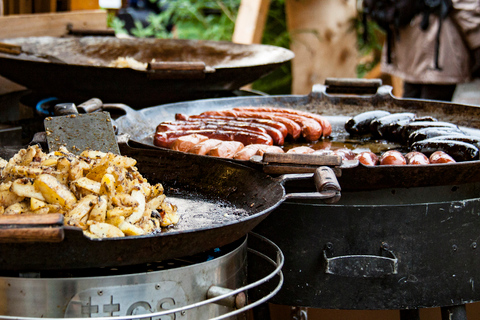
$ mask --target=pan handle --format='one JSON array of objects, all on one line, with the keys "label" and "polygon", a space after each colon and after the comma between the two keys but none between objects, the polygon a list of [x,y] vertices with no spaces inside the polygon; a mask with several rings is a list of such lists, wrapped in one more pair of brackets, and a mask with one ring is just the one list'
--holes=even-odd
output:
[{"label": "pan handle", "polygon": [[0,243],[40,242],[61,242],[64,238],[64,216],[61,214],[30,215],[27,214],[23,215],[4,215],[0,216]]},{"label": "pan handle", "polygon": [[175,61],[163,61],[161,62],[154,62],[148,63],[147,69],[148,73],[148,79],[156,80],[159,79],[204,79],[207,73],[211,73],[216,72],[214,68],[206,66],[205,62],[197,62]]},{"label": "pan handle", "polygon": [[[334,172],[330,167],[324,166],[316,168],[313,177],[317,192],[301,193],[294,193],[286,194],[285,199],[292,199],[315,200],[323,200],[327,203],[335,203],[339,201],[341,197],[341,188]],[[304,179],[306,175],[302,174],[289,174],[281,177],[283,183],[289,180]]]},{"label": "pan handle", "polygon": [[312,89],[312,95],[319,95],[329,98],[329,94],[337,94],[374,95],[382,100],[389,98],[393,98],[392,91],[393,87],[386,85],[382,85],[382,79],[369,79],[347,78],[327,78],[324,85],[320,84],[314,85]]}]

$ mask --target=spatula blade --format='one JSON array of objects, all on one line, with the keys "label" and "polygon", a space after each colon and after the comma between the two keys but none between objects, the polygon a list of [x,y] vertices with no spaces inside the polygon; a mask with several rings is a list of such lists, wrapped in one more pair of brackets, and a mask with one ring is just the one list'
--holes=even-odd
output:
[{"label": "spatula blade", "polygon": [[104,152],[111,152],[116,154],[120,154],[119,148],[116,139],[112,121],[108,112],[94,112],[96,113],[81,114],[62,116],[50,117],[45,119],[44,123],[49,151],[57,151],[63,145],[71,152],[78,155],[85,150],[96,150]]}]

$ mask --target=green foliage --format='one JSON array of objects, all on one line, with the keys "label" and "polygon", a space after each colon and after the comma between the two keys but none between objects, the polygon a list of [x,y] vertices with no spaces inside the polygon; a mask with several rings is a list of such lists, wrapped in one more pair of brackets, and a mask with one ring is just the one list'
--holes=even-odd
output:
[{"label": "green foliage", "polygon": [[367,19],[365,29],[365,24],[362,18],[361,12],[353,22],[357,35],[357,47],[361,58],[357,66],[357,77],[362,78],[380,62],[383,42],[385,35],[384,31],[373,21]]}]

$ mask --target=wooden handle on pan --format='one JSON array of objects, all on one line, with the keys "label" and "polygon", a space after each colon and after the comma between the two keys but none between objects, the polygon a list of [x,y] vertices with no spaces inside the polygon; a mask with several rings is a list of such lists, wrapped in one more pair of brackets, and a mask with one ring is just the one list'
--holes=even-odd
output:
[{"label": "wooden handle on pan", "polygon": [[207,68],[204,62],[166,61],[160,62],[154,62],[148,63],[147,70],[150,71],[148,75],[149,79],[201,79],[205,78],[205,73],[208,73],[211,68]]},{"label": "wooden handle on pan", "polygon": [[342,164],[342,160],[341,156],[337,155],[326,155],[306,154],[284,153],[265,153],[263,156],[263,161],[266,163],[276,163],[305,165],[320,166],[337,166]]},{"label": "wooden handle on pan", "polygon": [[21,46],[11,44],[0,42],[0,52],[17,55],[21,54],[22,51]]},{"label": "wooden handle on pan", "polygon": [[64,216],[61,214],[47,214],[45,215],[4,215],[0,216],[0,243],[38,242],[61,242],[64,238],[64,231],[63,226]]}]

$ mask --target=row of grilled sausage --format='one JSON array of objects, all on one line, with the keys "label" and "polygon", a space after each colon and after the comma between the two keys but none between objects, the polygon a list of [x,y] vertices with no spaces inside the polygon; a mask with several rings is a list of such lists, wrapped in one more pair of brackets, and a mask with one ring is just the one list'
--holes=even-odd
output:
[{"label": "row of grilled sausage", "polygon": [[[154,145],[180,151],[231,158],[235,156],[234,150],[239,151],[249,145],[253,145],[243,152],[245,155],[237,156],[243,158],[255,150],[256,154],[263,154],[269,145],[268,152],[284,152],[279,146],[283,146],[286,140],[292,141],[303,140],[307,142],[317,141],[321,138],[330,136],[332,128],[327,119],[319,115],[303,111],[283,108],[265,107],[241,107],[228,110],[208,111],[195,115],[176,114],[174,121],[163,122],[158,125],[154,136]],[[196,148],[192,148],[194,144],[199,144]]]},{"label": "row of grilled sausage", "polygon": [[429,156],[436,151],[442,151],[448,154],[456,161],[467,161],[479,159],[480,137],[470,135],[461,130],[457,125],[448,122],[440,121],[431,117],[418,117],[413,113],[391,113],[381,110],[376,110],[362,113],[353,117],[346,121],[345,126],[346,131],[352,135],[358,136],[370,135],[373,139],[383,139],[402,144],[410,151],[415,151],[423,153]]}]

